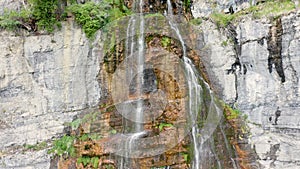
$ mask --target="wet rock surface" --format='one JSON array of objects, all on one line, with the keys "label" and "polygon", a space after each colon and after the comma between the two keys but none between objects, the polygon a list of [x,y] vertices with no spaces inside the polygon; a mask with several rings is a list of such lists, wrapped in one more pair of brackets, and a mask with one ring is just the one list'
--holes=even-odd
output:
[{"label": "wet rock surface", "polygon": [[[0,168],[50,168],[50,158],[46,150],[30,151],[22,152],[20,146],[27,144],[33,145],[44,141],[48,143],[54,138],[61,136],[65,131],[65,123],[74,120],[75,116],[79,116],[91,111],[91,107],[97,106],[100,100],[110,101],[109,93],[111,89],[109,84],[111,79],[104,73],[100,73],[103,77],[99,76],[99,70],[105,72],[108,67],[99,67],[99,57],[103,51],[96,47],[92,48],[80,29],[70,23],[65,23],[62,30],[51,35],[27,36],[20,36],[1,30],[0,39],[0,61],[0,133]],[[212,85],[221,98],[239,109],[248,116],[248,125],[252,134],[247,141],[257,153],[259,162],[263,168],[299,168],[300,160],[299,156],[300,150],[299,130],[300,120],[299,80],[300,16],[299,11],[284,15],[274,22],[264,18],[255,20],[247,17],[242,20],[233,27],[236,43],[229,40],[226,30],[219,29],[207,19],[196,29],[202,29],[203,33],[198,40],[201,51],[201,61],[195,54],[193,59],[197,66],[200,62],[205,66],[207,74]],[[141,160],[139,165],[146,168],[154,165],[148,162],[154,160],[155,166],[170,165],[174,168],[188,168],[183,157],[177,152],[186,152],[183,148],[187,143],[183,142],[177,150],[165,155]],[[152,70],[148,72],[152,77],[148,79],[151,90],[144,92],[147,93],[155,91],[156,87],[154,82],[159,79],[165,81],[167,85],[160,83],[158,88],[169,90],[168,99],[181,99],[186,91],[178,92],[181,86],[176,86],[176,81],[160,71]],[[90,129],[102,131],[104,136],[109,134],[112,125],[114,130],[121,131],[122,118],[117,114],[108,111],[95,123],[90,126],[82,126],[86,130]],[[175,102],[166,107],[165,117],[159,120],[170,123],[182,115],[183,108]],[[207,16],[212,10],[203,8],[199,1],[195,1],[193,5],[194,16]],[[5,0],[0,3],[10,9],[19,9],[21,2]],[[218,10],[227,9],[232,4],[221,1],[217,3]],[[170,134],[175,134],[167,126],[163,131]],[[154,128],[156,124],[148,124],[144,127],[148,129]],[[173,47],[174,54],[180,55],[181,51]],[[110,64],[112,73],[118,64]],[[72,159],[70,166],[75,167],[76,160]],[[55,168],[61,164],[53,162],[51,166]],[[160,131],[155,131],[148,135],[155,135]],[[174,3],[174,7],[178,7],[180,3]],[[104,159],[108,164],[112,163],[108,159]],[[222,44],[223,41],[227,41],[229,45]],[[155,2],[149,0],[150,4]],[[234,44],[239,46],[234,48]]]}]

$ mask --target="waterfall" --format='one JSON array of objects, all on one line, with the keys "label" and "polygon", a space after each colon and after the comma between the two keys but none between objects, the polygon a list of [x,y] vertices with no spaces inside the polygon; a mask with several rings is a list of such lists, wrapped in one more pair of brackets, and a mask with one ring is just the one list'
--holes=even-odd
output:
[{"label": "waterfall", "polygon": [[200,99],[201,97],[201,87],[199,83],[196,75],[194,69],[193,69],[191,60],[186,56],[186,47],[184,41],[176,24],[174,20],[173,11],[172,5],[170,0],[167,0],[168,10],[169,23],[171,27],[175,32],[182,46],[183,54],[183,58],[184,64],[186,71],[186,77],[188,84],[188,92],[189,96],[188,105],[188,109],[192,127],[192,139],[194,151],[194,154],[193,169],[199,169],[200,167],[200,159],[199,154],[200,156],[199,148],[197,147],[200,147],[199,142],[197,139],[197,133],[199,133],[199,130],[197,126],[197,118],[198,110],[201,105]]},{"label": "waterfall", "polygon": [[[120,157],[119,162],[119,168],[125,169],[126,168],[132,168],[132,161],[129,159],[136,149],[135,145],[139,138],[145,134],[143,127],[144,116],[143,113],[143,100],[144,70],[144,64],[145,60],[144,57],[145,51],[144,28],[143,4],[143,0],[139,0],[138,7],[133,7],[139,14],[138,16],[134,15],[130,17],[128,24],[126,32],[125,51],[126,79],[126,83],[129,84],[129,92],[133,86],[135,92],[134,95],[135,95],[134,100],[128,102],[132,108],[130,113],[134,114],[130,120],[134,122],[133,130],[128,131],[124,131],[127,137],[126,142],[122,145],[126,152],[125,157]],[[139,32],[137,40],[135,39],[136,31],[140,31]],[[127,124],[124,125],[127,126]]]},{"label": "waterfall", "polygon": [[[134,131],[130,132],[139,132],[143,131],[143,98],[144,72],[143,74],[144,66],[145,43],[144,40],[144,25],[145,25],[142,11],[143,9],[143,0],[139,0],[139,7],[137,10],[140,12],[137,18],[134,14],[129,20],[126,35],[125,51],[126,79],[127,84],[134,85],[135,91],[135,100],[136,104],[132,107],[134,107],[131,113],[134,113],[134,119],[129,119],[136,123],[135,124]],[[139,35],[137,40],[135,40],[136,31],[139,31]]]},{"label": "waterfall", "polygon": [[[216,154],[211,136],[217,126],[218,118],[222,113],[222,111],[217,104],[213,93],[210,89],[210,87],[199,74],[192,61],[187,57],[187,46],[176,22],[172,7],[171,0],[167,0],[167,15],[168,23],[171,28],[180,42],[182,48],[183,54],[182,60],[185,73],[185,79],[187,87],[187,102],[186,106],[188,118],[187,120],[191,130],[191,139],[193,152],[193,156],[191,164],[191,169],[199,169],[204,167],[207,163],[216,163],[218,168],[221,168],[221,164]],[[143,0],[139,0],[135,5],[134,10],[140,14],[131,16],[128,22],[128,26],[126,32],[125,51],[126,81],[129,85],[130,83],[129,90],[131,90],[131,84],[135,88],[134,92],[130,91],[134,96],[124,103],[124,105],[130,104],[133,108],[127,111],[132,115],[129,120],[134,121],[134,126],[129,126],[126,123],[124,128],[128,127],[132,129],[123,132],[126,137],[125,143],[121,145],[122,150],[125,150],[125,156],[120,158],[119,159],[118,167],[122,169],[132,168],[136,168],[135,159],[130,159],[136,152],[138,143],[142,137],[148,135],[143,126],[144,118],[144,112],[143,108],[144,100],[144,74],[143,72],[145,68],[145,39],[144,32],[145,22],[143,14]],[[204,112],[207,113],[206,119],[201,119],[200,113]],[[209,119],[207,124],[200,124],[204,120]],[[215,161],[210,160],[212,157]]]},{"label": "waterfall", "polygon": [[[204,152],[207,148],[210,154],[214,154],[213,150],[209,150],[209,147],[205,147],[205,141],[209,139],[210,135],[213,131],[212,127],[205,127],[201,130],[198,126],[198,122],[199,118],[198,119],[199,110],[203,109],[204,104],[203,97],[203,92],[204,88],[209,91],[209,96],[211,100],[206,113],[211,114],[216,114],[218,117],[221,113],[221,108],[220,110],[215,102],[213,93],[210,89],[209,85],[197,74],[197,71],[192,62],[187,56],[187,52],[185,43],[174,18],[173,10],[171,0],[167,0],[168,9],[167,16],[169,20],[169,24],[176,34],[181,44],[183,52],[183,58],[186,74],[186,78],[188,85],[188,106],[189,118],[191,125],[192,142],[194,151],[194,158],[192,162],[192,168],[197,169],[202,168],[203,163],[207,160]],[[217,158],[217,164],[220,169],[220,164]],[[203,84],[201,87],[200,80]],[[198,136],[202,133],[201,137]]]},{"label": "waterfall", "polygon": [[144,72],[143,74],[144,66],[144,52],[145,54],[144,47],[144,27],[143,8],[143,0],[140,0],[139,3],[139,18],[140,22],[139,29],[140,30],[138,40],[138,54],[137,58],[138,62],[137,67],[138,65],[137,84],[137,91],[138,99],[136,111],[136,127],[135,132],[141,132],[143,129],[143,122],[143,101],[142,97],[143,93],[143,84]]}]

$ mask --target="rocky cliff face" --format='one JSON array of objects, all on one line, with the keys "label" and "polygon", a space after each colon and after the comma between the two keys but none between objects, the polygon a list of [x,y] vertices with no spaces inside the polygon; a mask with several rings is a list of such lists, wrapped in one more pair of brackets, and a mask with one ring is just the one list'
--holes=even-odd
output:
[{"label": "rocky cliff face", "polygon": [[[99,49],[86,39],[81,29],[73,25],[73,22],[65,22],[61,31],[57,31],[52,35],[30,35],[22,36],[2,30],[0,34],[0,134],[0,168],[50,168],[50,157],[45,149],[52,139],[61,136],[64,131],[65,123],[73,120],[75,116],[98,105],[99,99],[103,97],[100,89],[101,85],[97,81],[100,70],[98,58]],[[257,154],[259,162],[263,168],[289,168],[294,169],[300,167],[300,141],[299,136],[300,122],[299,113],[300,107],[299,93],[300,49],[300,12],[294,11],[275,20],[264,19],[253,19],[247,16],[227,29],[219,29],[215,24],[208,20],[203,22],[198,28],[203,30],[204,46],[205,53],[202,58],[212,84],[223,100],[235,106],[248,116],[247,123],[252,134],[248,141]],[[213,10],[202,8],[204,5],[210,7],[211,2],[201,1],[195,1],[193,9],[193,16],[207,16]],[[22,1],[0,1],[1,6],[5,5],[9,8],[18,9]],[[231,1],[218,1],[217,6],[219,10],[229,9]],[[37,150],[28,149],[26,145],[33,145],[46,141],[46,146]],[[236,7],[241,10],[244,4],[249,5],[249,1],[241,2]],[[233,37],[237,41],[230,41]],[[246,141],[241,138],[240,142]]]},{"label": "rocky cliff face", "polygon": [[[209,56],[206,60],[210,70],[210,75],[215,78],[214,84],[217,84],[218,91],[221,91],[223,99],[232,104],[242,111],[248,117],[247,120],[252,134],[248,141],[252,146],[259,157],[258,161],[265,168],[299,168],[299,131],[300,127],[299,110],[299,61],[300,57],[299,48],[300,47],[299,38],[300,21],[299,12],[295,11],[271,21],[270,19],[251,19],[251,17],[246,17],[237,22],[233,27],[225,29],[219,29],[209,21],[203,22],[202,27],[206,40],[206,44],[210,50]],[[236,38],[236,45],[231,41],[230,45],[224,45],[223,41],[227,41],[227,37]]]},{"label": "rocky cliff face", "polygon": [[45,150],[34,152],[25,151],[26,145],[34,145],[41,142],[48,142],[63,133],[64,123],[72,121],[73,117],[81,110],[90,108],[98,103],[100,94],[99,87],[96,77],[99,69],[97,56],[92,55],[92,50],[88,41],[85,37],[80,28],[76,27],[71,23],[65,23],[62,30],[52,35],[41,35],[19,36],[5,31],[1,31],[0,78],[0,126],[1,136],[0,140],[1,164],[0,168],[15,168],[20,167],[45,168],[49,167],[49,158]]}]

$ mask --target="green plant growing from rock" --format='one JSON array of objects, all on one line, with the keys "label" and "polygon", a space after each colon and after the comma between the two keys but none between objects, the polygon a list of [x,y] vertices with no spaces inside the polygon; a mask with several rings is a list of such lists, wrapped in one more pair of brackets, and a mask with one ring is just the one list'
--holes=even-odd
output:
[{"label": "green plant growing from rock", "polygon": [[175,125],[168,123],[160,123],[158,126],[159,131],[161,131],[166,127],[172,127]]},{"label": "green plant growing from rock", "polygon": [[[62,1],[56,0],[28,0],[28,6],[19,12],[13,11],[7,12],[6,11],[4,15],[0,16],[0,27],[5,29],[14,30],[18,28],[25,28],[30,31],[45,30],[48,32],[53,32],[57,26],[59,29],[61,26],[61,21],[65,20],[66,16],[67,16],[66,12],[74,14],[76,20],[82,27],[88,38],[92,38],[96,31],[104,27],[108,23],[120,18],[121,17],[130,14],[130,10],[128,10],[124,4],[123,0],[104,0],[97,4],[93,2],[88,2],[84,4],[77,4],[75,0],[66,0]],[[66,8],[67,3],[69,5]]]},{"label": "green plant growing from rock", "polygon": [[226,119],[229,120],[236,119],[240,117],[241,113],[238,109],[234,109],[232,108],[228,105],[224,105],[226,110],[228,110],[230,114],[225,114]]},{"label": "green plant growing from rock", "polygon": [[32,15],[35,20],[37,20],[37,22],[36,23],[39,29],[44,29],[48,31],[49,32],[53,32],[55,26],[61,27],[60,19],[61,15],[58,13],[59,7],[59,5],[58,0],[32,0],[28,1],[32,4]]},{"label": "green plant growing from rock", "polygon": [[53,147],[47,152],[49,153],[53,153],[61,157],[65,155],[68,156],[74,157],[76,154],[74,145],[73,145],[75,140],[75,136],[70,136],[64,135],[63,137],[59,139],[54,141],[53,143]]},{"label": "green plant growing from rock", "polygon": [[113,165],[109,164],[105,164],[103,167],[105,168],[103,169],[114,169],[115,167]]},{"label": "green plant growing from rock", "polygon": [[99,164],[99,157],[93,157],[83,156],[85,157],[81,157],[77,158],[77,163],[79,164],[83,164],[84,168],[85,167],[89,164],[94,168],[96,168],[94,169],[98,168]]},{"label": "green plant growing from rock", "polygon": [[162,36],[161,43],[163,47],[167,47],[171,45],[171,38],[164,36],[163,38]]},{"label": "green plant growing from rock", "polygon": [[225,40],[223,42],[222,40],[221,46],[225,47],[228,46],[228,42],[229,41]]},{"label": "green plant growing from rock", "polygon": [[38,143],[34,145],[29,144],[25,144],[24,146],[25,150],[32,150],[37,151],[45,149],[48,145],[47,142],[43,141],[43,142]]},{"label": "green plant growing from rock", "polygon": [[129,14],[131,12],[120,2],[122,1],[103,0],[100,4],[97,4],[92,2],[88,2],[84,4],[76,4],[72,5],[67,8],[67,11],[73,14],[74,14],[76,22],[83,26],[82,27],[88,38],[92,38],[96,32],[97,31],[105,26],[106,24]]},{"label": "green plant growing from rock", "polygon": [[250,8],[245,9],[233,14],[226,14],[218,12],[212,13],[209,17],[216,23],[218,27],[224,27],[228,26],[228,24],[233,22],[239,18],[247,14],[252,15],[253,18],[257,19],[263,17],[271,17],[275,18],[283,14],[293,10],[296,8],[294,3],[290,0],[274,0],[270,1],[266,1],[265,3],[261,3],[257,5],[249,7]]},{"label": "green plant growing from rock", "polygon": [[193,24],[191,25],[196,25],[196,26],[201,24],[202,23],[202,19],[200,18],[195,18],[189,21],[189,23]]}]

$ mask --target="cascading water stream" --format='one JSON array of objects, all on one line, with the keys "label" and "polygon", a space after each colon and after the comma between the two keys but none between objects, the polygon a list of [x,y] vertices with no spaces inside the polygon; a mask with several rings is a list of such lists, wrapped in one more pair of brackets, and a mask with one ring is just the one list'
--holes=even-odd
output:
[{"label": "cascading water stream", "polygon": [[[127,138],[124,149],[127,157],[130,157],[134,152],[136,148],[135,146],[136,142],[141,136],[145,135],[145,132],[143,128],[143,117],[144,119],[143,110],[143,96],[144,72],[143,74],[144,66],[144,55],[145,51],[144,33],[144,29],[143,6],[143,0],[139,0],[138,7],[134,7],[137,12],[139,12],[138,16],[134,15],[129,19],[126,35],[126,41],[125,48],[126,54],[125,58],[126,72],[126,82],[130,85],[129,92],[131,87],[135,88],[135,100],[131,102],[136,104],[131,105],[133,111],[129,112],[134,114],[133,119],[128,119],[133,121],[135,125],[132,131],[125,131]],[[119,165],[119,168],[125,169],[126,168],[130,168],[132,164],[127,158],[121,158]],[[139,31],[138,40],[135,39],[136,31]]]},{"label": "cascading water stream", "polygon": [[189,114],[191,122],[192,128],[192,138],[194,149],[194,154],[193,169],[199,169],[200,159],[199,154],[200,156],[199,147],[199,142],[197,139],[197,133],[199,133],[199,130],[196,123],[197,122],[197,118],[198,110],[201,105],[201,101],[200,100],[201,96],[201,92],[202,90],[194,70],[193,69],[191,60],[186,56],[186,47],[184,41],[176,24],[174,20],[173,14],[173,10],[172,5],[170,0],[167,0],[168,10],[169,23],[171,27],[175,32],[182,46],[183,54],[184,65],[186,70],[187,76],[186,76],[188,84],[188,90],[189,98],[188,102],[189,106]]},{"label": "cascading water stream", "polygon": [[[184,40],[181,34],[174,18],[172,5],[171,0],[167,0],[168,10],[167,15],[168,13],[169,24],[176,34],[181,44],[183,52],[183,58],[186,74],[186,78],[188,85],[188,91],[189,97],[188,102],[189,114],[191,122],[192,128],[192,140],[194,152],[194,158],[192,164],[192,169],[197,169],[202,168],[202,163],[204,163],[207,157],[205,155],[205,149],[210,149],[205,147],[205,141],[211,137],[209,133],[211,129],[208,129],[203,136],[199,137],[201,130],[198,126],[198,118],[199,110],[201,110],[204,103],[203,98],[203,87],[209,91],[209,95],[211,99],[206,113],[210,114],[216,114],[217,116],[221,114],[221,110],[220,110],[215,102],[213,93],[210,89],[209,85],[197,74],[197,71],[192,62],[187,56],[187,52]],[[217,164],[218,168],[221,168],[219,160],[217,158]],[[213,150],[208,150],[210,154],[215,154]],[[203,82],[203,86],[200,85],[200,81]]]},{"label": "cascading water stream", "polygon": [[[213,93],[210,89],[209,85],[199,75],[191,60],[187,56],[187,51],[185,43],[174,18],[173,10],[171,0],[167,0],[168,9],[167,16],[170,26],[175,33],[182,46],[183,55],[182,59],[184,64],[184,68],[186,73],[186,78],[188,90],[188,103],[187,105],[189,118],[188,119],[191,126],[192,144],[193,146],[194,156],[191,169],[198,169],[203,168],[203,163],[210,158],[208,154],[216,154],[212,149],[205,144],[210,137],[211,130],[202,131],[206,129],[198,127],[200,110],[206,110],[208,114],[213,114],[218,115],[222,114],[218,106],[215,102]],[[134,123],[133,129],[124,133],[127,137],[126,143],[123,145],[126,152],[126,156],[129,157],[136,151],[137,147],[136,145],[140,138],[147,134],[146,133],[143,128],[144,115],[143,108],[143,95],[144,75],[143,71],[145,66],[145,60],[144,56],[145,52],[145,44],[144,29],[145,23],[143,15],[143,0],[139,0],[137,4],[135,10],[140,13],[131,17],[128,23],[127,32],[127,37],[125,46],[126,54],[125,58],[126,68],[126,78],[127,83],[134,84],[135,92],[134,91],[135,98],[132,112],[134,115],[131,119]],[[119,168],[124,169],[128,169],[133,167],[133,162],[127,158],[122,158],[119,164]],[[206,103],[203,99],[204,92],[210,98],[210,102]],[[219,160],[216,156],[218,168],[221,168]],[[138,37],[135,36],[138,31]]]},{"label": "cascading water stream", "polygon": [[138,62],[137,67],[138,65],[137,84],[137,94],[138,96],[136,118],[136,127],[135,132],[141,132],[143,129],[143,101],[142,97],[143,93],[144,75],[143,71],[144,69],[144,52],[145,54],[144,47],[144,26],[143,9],[143,0],[140,0],[139,3],[139,18],[140,22],[139,29],[138,48],[138,59],[137,57]]}]

